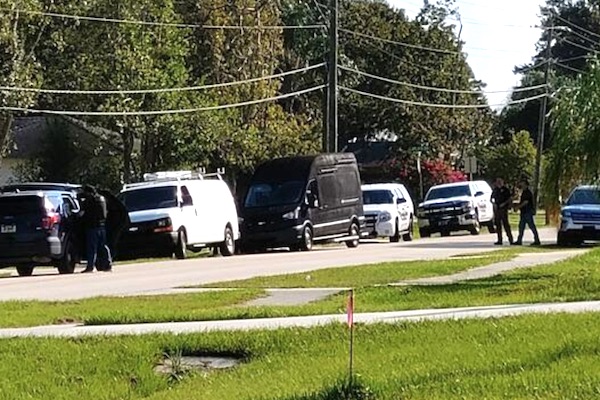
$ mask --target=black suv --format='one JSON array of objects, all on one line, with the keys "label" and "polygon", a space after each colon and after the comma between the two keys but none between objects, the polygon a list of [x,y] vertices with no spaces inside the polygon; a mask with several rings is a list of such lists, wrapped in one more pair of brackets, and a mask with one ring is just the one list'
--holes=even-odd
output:
[{"label": "black suv", "polygon": [[[20,276],[30,276],[35,266],[55,266],[61,274],[73,274],[77,263],[85,256],[85,240],[79,213],[80,205],[79,199],[82,189],[80,185],[44,183],[28,183],[0,187],[0,268],[4,268],[16,266]],[[107,238],[110,246],[113,250],[120,234],[128,223],[128,216],[125,207],[113,196],[107,192],[101,192],[106,197],[110,215],[107,224]]]},{"label": "black suv", "polygon": [[20,276],[31,276],[35,265],[51,265],[56,267],[61,274],[69,274],[74,272],[75,266],[79,259],[79,252],[80,244],[77,239],[82,236],[77,234],[77,214],[79,210],[79,205],[76,197],[71,192],[51,190],[41,191],[23,191],[17,190],[13,192],[3,192],[0,196],[0,268],[16,266]]}]

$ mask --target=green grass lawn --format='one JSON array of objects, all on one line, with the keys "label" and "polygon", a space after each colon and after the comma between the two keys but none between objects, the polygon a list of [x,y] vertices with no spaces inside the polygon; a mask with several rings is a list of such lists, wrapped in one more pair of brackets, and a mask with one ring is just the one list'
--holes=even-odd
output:
[{"label": "green grass lawn", "polygon": [[473,268],[511,259],[514,255],[510,253],[490,253],[480,257],[465,259],[433,260],[408,262],[394,262],[348,267],[324,269],[303,273],[279,275],[270,277],[259,277],[246,280],[221,282],[203,286],[215,288],[304,288],[327,287],[361,287],[385,284],[411,279],[450,274]]},{"label": "green grass lawn", "polygon": [[[34,399],[45,400],[113,399],[184,400],[260,399],[265,400],[336,400],[344,397],[326,394],[344,377],[347,366],[347,327],[340,325],[326,327],[265,332],[214,333],[183,336],[105,337],[73,339],[17,339],[0,341],[0,398],[14,400]],[[600,314],[528,316],[507,319],[433,322],[384,326],[359,326],[356,331],[355,366],[361,383],[371,393],[370,400],[431,399],[594,399],[600,394],[600,341]],[[189,354],[222,352],[246,355],[246,362],[233,370],[188,375],[178,382],[156,374],[152,369],[165,353],[179,351]]]},{"label": "green grass lawn", "polygon": [[0,327],[20,327],[40,325],[79,322],[84,322],[90,319],[116,318],[125,323],[129,321],[144,322],[180,320],[189,320],[199,318],[214,319],[222,313],[226,315],[227,310],[240,304],[264,295],[263,290],[251,289],[159,296],[121,297],[102,297],[75,301],[57,302],[25,301],[4,302],[0,303]]}]

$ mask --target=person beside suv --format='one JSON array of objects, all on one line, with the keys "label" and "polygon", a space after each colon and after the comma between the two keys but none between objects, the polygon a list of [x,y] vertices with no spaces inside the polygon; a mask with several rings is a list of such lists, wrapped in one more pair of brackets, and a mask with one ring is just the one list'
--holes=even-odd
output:
[{"label": "person beside suv", "polygon": [[90,186],[84,186],[82,197],[82,210],[81,214],[83,226],[85,231],[87,265],[82,273],[90,273],[94,271],[94,267],[98,264],[100,270],[107,272],[112,271],[112,259],[110,250],[107,243],[107,238],[106,225],[108,217],[108,211],[107,202],[104,196],[97,192],[95,188]]}]

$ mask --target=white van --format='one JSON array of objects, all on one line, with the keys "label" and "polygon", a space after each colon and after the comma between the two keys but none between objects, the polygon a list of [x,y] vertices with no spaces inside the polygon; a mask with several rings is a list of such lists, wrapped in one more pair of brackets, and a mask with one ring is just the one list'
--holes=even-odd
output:
[{"label": "white van", "polygon": [[404,241],[411,241],[413,237],[414,205],[410,195],[404,185],[395,183],[384,183],[380,184],[362,185],[363,205],[366,221],[368,236],[372,238],[379,237],[389,237],[391,242],[399,242],[401,237]]},{"label": "white van", "polygon": [[222,255],[231,257],[235,252],[236,241],[240,238],[237,213],[234,199],[228,186],[221,178],[222,171],[216,174],[204,174],[191,171],[173,171],[144,174],[144,182],[125,185],[118,197],[128,209],[131,222],[128,230],[121,241],[119,253],[131,256],[175,256],[179,259],[186,258],[186,250],[197,251],[207,247],[219,248]]}]

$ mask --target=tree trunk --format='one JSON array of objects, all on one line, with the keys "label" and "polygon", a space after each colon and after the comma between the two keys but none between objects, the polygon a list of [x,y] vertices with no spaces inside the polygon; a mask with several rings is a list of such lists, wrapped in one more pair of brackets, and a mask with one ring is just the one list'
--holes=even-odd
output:
[{"label": "tree trunk", "polygon": [[0,115],[0,167],[2,164],[2,160],[6,154],[6,153],[10,139],[10,134],[12,126],[13,118],[12,114],[9,112],[2,112]]}]

